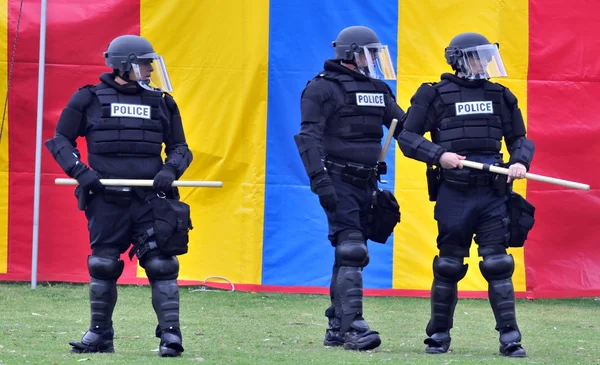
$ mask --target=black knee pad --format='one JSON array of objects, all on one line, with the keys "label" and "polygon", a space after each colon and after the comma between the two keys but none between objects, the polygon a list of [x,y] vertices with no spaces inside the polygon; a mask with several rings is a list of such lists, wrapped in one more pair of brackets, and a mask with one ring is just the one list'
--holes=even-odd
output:
[{"label": "black knee pad", "polygon": [[156,255],[149,255],[140,264],[145,269],[148,279],[153,280],[172,280],[177,279],[179,271],[179,262],[176,256],[165,256],[161,254]]},{"label": "black knee pad", "polygon": [[364,267],[368,265],[369,260],[368,249],[364,237],[359,231],[352,230],[348,230],[340,233],[338,237],[337,244],[335,250],[335,256],[336,264],[341,267],[345,266],[354,267]]},{"label": "black knee pad", "polygon": [[92,255],[88,255],[88,271],[91,277],[101,280],[114,280],[118,279],[121,275],[123,271],[124,266],[124,262],[118,258],[112,257],[107,257]]},{"label": "black knee pad", "polygon": [[481,273],[487,281],[502,280],[512,277],[514,270],[514,260],[512,255],[493,255],[484,257],[484,260],[479,263]]},{"label": "black knee pad", "polygon": [[446,282],[452,282],[454,283],[460,281],[466,275],[468,268],[468,264],[463,264],[463,258],[454,257],[448,256],[435,256],[433,263],[433,267],[434,277],[439,280]]}]

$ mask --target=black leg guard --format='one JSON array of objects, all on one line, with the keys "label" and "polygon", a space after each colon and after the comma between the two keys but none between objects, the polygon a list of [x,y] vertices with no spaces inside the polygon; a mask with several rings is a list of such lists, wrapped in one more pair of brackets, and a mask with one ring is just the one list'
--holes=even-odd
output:
[{"label": "black leg guard", "polygon": [[331,304],[329,308],[325,311],[325,315],[328,319],[328,327],[326,330],[324,341],[324,346],[336,347],[344,345],[344,336],[340,333],[341,323],[341,319],[336,316],[336,307],[338,308],[337,312],[341,314],[341,305],[339,296],[335,296],[335,287],[337,283],[337,279],[339,268],[336,263],[333,268],[330,289],[330,296]]},{"label": "black leg guard", "polygon": [[339,301],[340,305],[335,307],[335,317],[340,318],[340,334],[344,336],[344,348],[348,350],[370,350],[379,346],[381,342],[378,332],[371,330],[363,317],[363,289],[362,268],[368,264],[369,259],[367,246],[361,232],[349,230],[339,233],[336,249],[336,262],[340,265],[334,290],[336,298],[334,302]]},{"label": "black leg guard", "polygon": [[91,330],[100,331],[107,329],[112,328],[112,315],[117,299],[117,289],[116,280],[101,280],[92,277],[90,280],[90,288],[89,292],[91,312],[91,323],[90,328]]},{"label": "black leg guard", "polygon": [[341,332],[344,333],[349,331],[354,320],[362,317],[363,311],[363,284],[361,267],[349,267],[345,266],[340,268],[338,276],[336,291],[339,294],[341,302],[341,314],[337,316],[341,318]]},{"label": "black leg guard", "polygon": [[151,285],[152,291],[152,304],[157,316],[158,322],[155,335],[161,339],[159,347],[159,356],[164,357],[179,357],[184,350],[182,344],[182,337],[180,329],[179,316],[179,290],[176,279],[178,275],[179,265],[178,261],[176,257],[168,257],[157,254],[148,254],[150,257],[145,257],[142,265],[145,269]]},{"label": "black leg guard", "polygon": [[113,340],[114,334],[112,326],[112,315],[117,299],[117,290],[116,281],[122,273],[124,263],[116,258],[91,255],[88,258],[88,269],[91,276],[89,293],[90,301],[91,317],[90,330],[84,334],[81,342],[70,342],[72,353],[79,353],[114,352]]},{"label": "black leg guard", "polygon": [[526,353],[524,349],[521,345],[521,335],[517,324],[515,302],[514,287],[512,281],[512,275],[514,271],[514,261],[512,255],[493,255],[485,257],[480,264],[480,269],[482,274],[489,284],[488,293],[490,304],[496,320],[496,329],[500,335],[500,353],[505,356],[512,357],[525,357]]},{"label": "black leg guard", "polygon": [[431,317],[426,329],[426,333],[429,337],[424,342],[427,346],[425,352],[431,354],[447,353],[451,342],[450,330],[453,326],[453,317],[457,301],[457,283],[465,276],[468,269],[468,265],[463,264],[463,258],[443,256],[440,257],[436,256],[433,263],[434,278],[431,291]]}]

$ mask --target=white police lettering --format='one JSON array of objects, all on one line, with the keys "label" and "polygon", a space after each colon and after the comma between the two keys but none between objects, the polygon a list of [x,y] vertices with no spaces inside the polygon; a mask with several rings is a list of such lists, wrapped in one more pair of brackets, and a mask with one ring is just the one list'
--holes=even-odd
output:
[{"label": "white police lettering", "polygon": [[111,103],[111,117],[127,117],[147,119],[151,119],[150,114],[150,106],[146,105],[129,104],[117,103]]},{"label": "white police lettering", "polygon": [[473,102],[461,102],[455,104],[456,110],[456,115],[477,114],[493,114],[493,105],[492,101],[475,101]]},{"label": "white police lettering", "polygon": [[356,93],[356,102],[358,106],[366,106],[385,107],[385,101],[384,94],[372,93]]}]

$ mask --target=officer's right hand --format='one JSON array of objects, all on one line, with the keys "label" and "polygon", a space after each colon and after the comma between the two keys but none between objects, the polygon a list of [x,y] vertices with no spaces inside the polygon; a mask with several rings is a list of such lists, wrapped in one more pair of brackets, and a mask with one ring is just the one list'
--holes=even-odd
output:
[{"label": "officer's right hand", "polygon": [[100,175],[95,171],[88,168],[80,173],[76,178],[80,186],[86,191],[91,191],[94,193],[98,193],[102,191],[104,187],[100,181]]},{"label": "officer's right hand", "polygon": [[440,160],[440,164],[442,168],[446,169],[450,169],[457,168],[462,169],[463,167],[461,160],[463,160],[467,157],[450,152],[446,152],[441,155]]},{"label": "officer's right hand", "polygon": [[320,177],[313,180],[313,191],[318,195],[321,206],[327,211],[331,213],[336,211],[338,202],[338,198],[335,189],[331,180],[328,175],[323,176],[325,177]]}]

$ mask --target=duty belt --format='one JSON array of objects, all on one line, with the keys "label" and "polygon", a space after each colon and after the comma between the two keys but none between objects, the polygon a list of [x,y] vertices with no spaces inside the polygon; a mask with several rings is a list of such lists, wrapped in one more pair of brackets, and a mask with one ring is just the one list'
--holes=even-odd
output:
[{"label": "duty belt", "polygon": [[480,174],[476,175],[473,175],[469,176],[469,185],[471,186],[475,186],[480,187],[492,185],[494,177],[492,174]]},{"label": "duty belt", "polygon": [[375,182],[377,178],[376,170],[374,167],[350,162],[343,164],[327,160],[326,159],[325,164],[327,171],[333,174],[339,175],[343,181],[361,188],[366,187],[371,181]]}]

